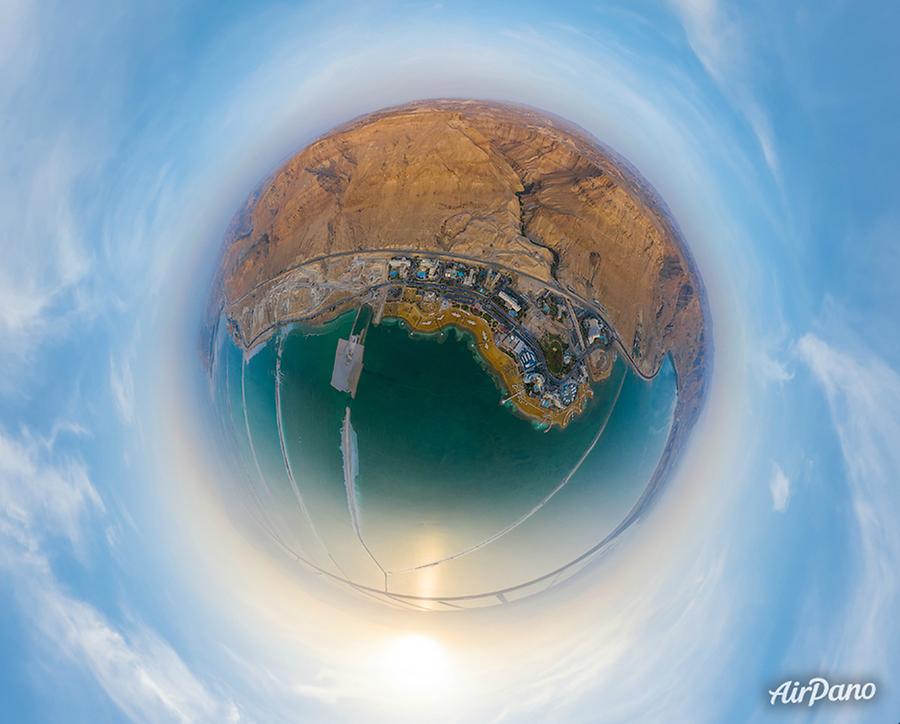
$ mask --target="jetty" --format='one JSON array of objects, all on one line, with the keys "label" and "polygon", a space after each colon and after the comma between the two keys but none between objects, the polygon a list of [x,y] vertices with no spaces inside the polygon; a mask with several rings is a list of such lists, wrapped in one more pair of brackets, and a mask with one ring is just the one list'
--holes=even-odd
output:
[{"label": "jetty", "polygon": [[360,537],[359,515],[356,497],[355,483],[358,473],[358,456],[357,437],[350,420],[350,410],[347,406],[343,421],[341,439],[341,448],[343,463],[343,473],[349,513],[354,530]]},{"label": "jetty", "polygon": [[361,309],[358,309],[351,332],[347,339],[338,339],[331,381],[331,386],[339,391],[348,393],[354,399],[363,367],[364,341],[372,315],[368,311],[361,331],[353,334],[359,321]]}]

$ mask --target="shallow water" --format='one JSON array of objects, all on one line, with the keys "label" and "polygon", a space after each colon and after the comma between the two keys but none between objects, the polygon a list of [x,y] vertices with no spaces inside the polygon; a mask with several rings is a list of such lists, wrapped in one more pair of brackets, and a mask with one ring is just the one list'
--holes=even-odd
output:
[{"label": "shallow water", "polygon": [[[250,478],[258,484],[260,500],[273,526],[315,565],[374,587],[384,587],[383,569],[390,570],[391,589],[418,595],[455,595],[483,587],[502,588],[518,584],[565,564],[604,537],[624,516],[643,491],[665,446],[675,402],[675,375],[668,361],[653,382],[642,381],[619,360],[610,379],[596,386],[585,411],[564,430],[554,428],[546,432],[500,403],[505,394],[475,351],[470,334],[452,329],[433,335],[411,335],[396,321],[369,328],[365,342],[364,367],[355,400],[329,386],[337,339],[348,335],[355,316],[351,312],[320,329],[294,328],[283,337],[280,387],[284,446],[297,489],[291,485],[280,443],[276,411],[276,363],[279,341],[275,338],[246,362],[241,396],[242,356],[229,340],[220,351],[219,384],[224,391],[227,377],[232,422]],[[359,473],[356,485],[363,538],[372,555],[365,551],[350,524],[340,448],[341,421],[347,406],[358,437]],[[409,573],[403,571],[462,553],[457,559]],[[529,515],[563,480],[566,484],[536,512]],[[606,421],[605,428],[591,451],[584,455]]]}]

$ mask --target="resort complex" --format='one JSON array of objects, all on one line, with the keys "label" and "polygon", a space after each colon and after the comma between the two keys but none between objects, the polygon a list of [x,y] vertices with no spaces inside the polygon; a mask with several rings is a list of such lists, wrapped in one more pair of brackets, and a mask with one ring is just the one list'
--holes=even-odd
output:
[{"label": "resort complex", "polygon": [[[595,306],[545,282],[493,264],[478,263],[447,255],[400,254],[374,251],[322,259],[289,272],[266,295],[292,312],[290,318],[279,315],[279,324],[301,321],[321,325],[348,311],[368,307],[365,323],[379,324],[386,319],[398,319],[414,333],[437,333],[449,327],[472,334],[474,345],[503,390],[503,401],[540,424],[565,426],[580,411],[591,394],[591,384],[608,378],[616,357],[614,331]],[[337,344],[332,386],[355,396],[364,362],[364,326]],[[331,282],[329,295],[308,296],[309,277],[327,269]],[[232,332],[253,326],[252,307],[247,308],[248,318],[231,319]],[[272,330],[265,327],[244,343],[248,348],[268,338]],[[307,305],[298,305],[298,299],[308,298]]]}]

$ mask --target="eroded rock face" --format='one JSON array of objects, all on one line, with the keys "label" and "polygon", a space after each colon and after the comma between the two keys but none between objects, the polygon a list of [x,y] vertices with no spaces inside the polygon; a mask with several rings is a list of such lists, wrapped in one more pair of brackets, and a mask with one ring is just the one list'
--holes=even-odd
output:
[{"label": "eroded rock face", "polygon": [[679,398],[699,401],[703,386],[705,354],[702,286],[691,258],[659,201],[628,164],[580,130],[558,119],[526,108],[472,101],[426,101],[371,114],[332,132],[309,145],[273,175],[231,228],[222,268],[225,313],[241,328],[241,340],[259,339],[280,322],[293,317],[290,294],[273,304],[269,293],[304,264],[322,284],[328,281],[328,264],[308,264],[321,257],[371,249],[438,251],[492,262],[558,284],[603,309],[639,373],[653,375],[667,352],[672,354],[679,381]]}]

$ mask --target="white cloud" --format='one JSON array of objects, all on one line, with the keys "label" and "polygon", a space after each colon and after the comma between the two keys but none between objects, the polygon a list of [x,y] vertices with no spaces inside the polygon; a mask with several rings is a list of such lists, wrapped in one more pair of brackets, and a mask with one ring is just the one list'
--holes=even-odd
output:
[{"label": "white cloud", "polygon": [[761,350],[756,357],[754,368],[759,377],[765,381],[776,383],[783,383],[789,381],[794,378],[794,373],[790,371],[784,363]]},{"label": "white cloud", "polygon": [[772,476],[769,483],[769,487],[772,498],[773,511],[777,512],[784,512],[787,508],[791,494],[791,482],[779,465],[774,464]]},{"label": "white cloud", "polygon": [[[709,671],[728,666],[735,652],[725,645],[713,649],[701,646],[701,641],[726,641],[734,630],[736,611],[727,595],[732,582],[728,575],[733,552],[726,547],[715,550],[710,546],[696,553],[693,560],[677,569],[677,575],[659,577],[655,588],[648,587],[617,609],[605,610],[603,618],[585,626],[579,639],[554,648],[552,657],[540,657],[543,676],[527,675],[511,686],[501,713],[492,721],[590,721],[587,711],[607,722],[656,721],[716,721],[719,701],[712,693],[716,685]],[[603,596],[593,591],[597,611],[601,609]]]},{"label": "white cloud", "polygon": [[104,503],[91,483],[84,465],[79,460],[63,459],[50,466],[42,464],[41,457],[48,444],[26,433],[18,440],[0,433],[0,523],[3,535],[12,537],[29,550],[38,549],[45,538],[63,536],[77,551],[82,543],[84,519],[93,511],[104,511]]},{"label": "white cloud", "polygon": [[[0,4],[0,107],[16,109],[0,116],[0,216],[4,223],[3,258],[0,273],[0,390],[6,394],[18,390],[20,378],[30,371],[42,345],[68,331],[73,318],[96,307],[90,284],[96,262],[89,247],[88,222],[92,200],[97,194],[97,184],[91,182],[109,155],[110,135],[105,116],[94,112],[96,104],[85,104],[78,92],[90,75],[83,66],[93,54],[83,46],[75,49],[69,41],[79,35],[56,10],[17,0]],[[91,79],[93,92],[101,93],[100,79]],[[112,109],[111,99],[104,98],[103,109]]]},{"label": "white cloud", "polygon": [[739,64],[743,41],[739,28],[732,18],[724,11],[716,0],[671,0],[681,19],[691,47],[710,75],[719,83],[725,83]]},{"label": "white cloud", "polygon": [[[0,387],[15,387],[15,377],[25,369],[44,340],[65,329],[69,319],[88,308],[85,291],[82,287],[92,268],[93,260],[84,243],[72,200],[87,162],[70,149],[78,147],[64,130],[48,141],[19,143],[14,147],[0,140],[0,153],[6,161],[0,172],[0,216],[8,226],[15,228],[15,237],[4,248],[4,259],[0,269],[0,330],[4,343],[0,349]],[[10,139],[22,137],[23,131],[0,121],[0,134]],[[0,103],[5,100],[0,91]]]},{"label": "white cloud", "polygon": [[900,465],[900,374],[882,359],[868,351],[862,342],[845,329],[841,336],[853,352],[834,347],[813,334],[806,334],[798,343],[798,352],[823,388],[843,456],[851,522],[845,546],[852,574],[852,587],[848,590],[847,613],[839,628],[830,651],[819,649],[828,664],[839,665],[843,670],[874,674],[895,670],[900,643],[895,614],[900,607],[900,584],[896,568],[900,555],[900,497],[897,493],[897,477]]},{"label": "white cloud", "polygon": [[[242,700],[243,710],[248,718],[267,720],[290,720],[311,703],[334,710],[335,705],[345,706],[364,701],[367,693],[377,699],[384,697],[384,691],[373,682],[370,669],[358,674],[322,666],[317,663],[310,663],[302,657],[293,657],[289,663],[283,661],[273,664],[272,660],[259,656],[248,658],[222,643],[223,656],[232,664],[233,675],[239,678],[251,694]],[[371,711],[367,711],[367,720],[376,721],[381,719]]]},{"label": "white cloud", "polygon": [[139,625],[127,632],[117,629],[94,607],[65,593],[52,577],[46,576],[29,591],[34,608],[29,614],[45,639],[54,642],[57,653],[86,668],[109,697],[133,721],[234,721],[239,718],[232,704],[218,702],[188,668],[172,647],[146,626]]},{"label": "white cloud", "polygon": [[323,670],[317,674],[313,683],[298,683],[291,688],[294,694],[306,699],[312,699],[324,704],[331,705],[351,699],[359,698],[362,690],[359,685],[351,685],[340,681],[340,677],[333,671]]},{"label": "white cloud", "polygon": [[54,572],[51,557],[52,544],[61,538],[76,548],[83,546],[89,528],[106,509],[82,462],[55,454],[53,445],[58,429],[50,439],[42,439],[25,432],[16,438],[0,431],[0,568],[9,574],[23,617],[46,646],[75,665],[85,668],[122,712],[134,721],[234,721],[240,717],[233,703],[215,698],[189,669],[174,649],[148,627],[137,622],[128,630],[118,628],[94,605],[69,594]]},{"label": "white cloud", "polygon": [[775,139],[771,122],[760,106],[748,98],[742,98],[743,109],[768,167],[777,180],[780,175],[780,161],[775,146]]},{"label": "white cloud", "polygon": [[133,421],[134,413],[134,384],[130,361],[126,356],[117,362],[111,354],[110,359],[110,386],[118,412],[123,422],[129,424]]},{"label": "white cloud", "polygon": [[716,0],[670,0],[680,19],[692,50],[721,91],[743,115],[759,146],[760,151],[773,177],[780,182],[780,164],[770,119],[750,90],[754,70],[752,60],[754,54],[749,50],[745,22],[734,16],[734,8],[725,8]]}]

